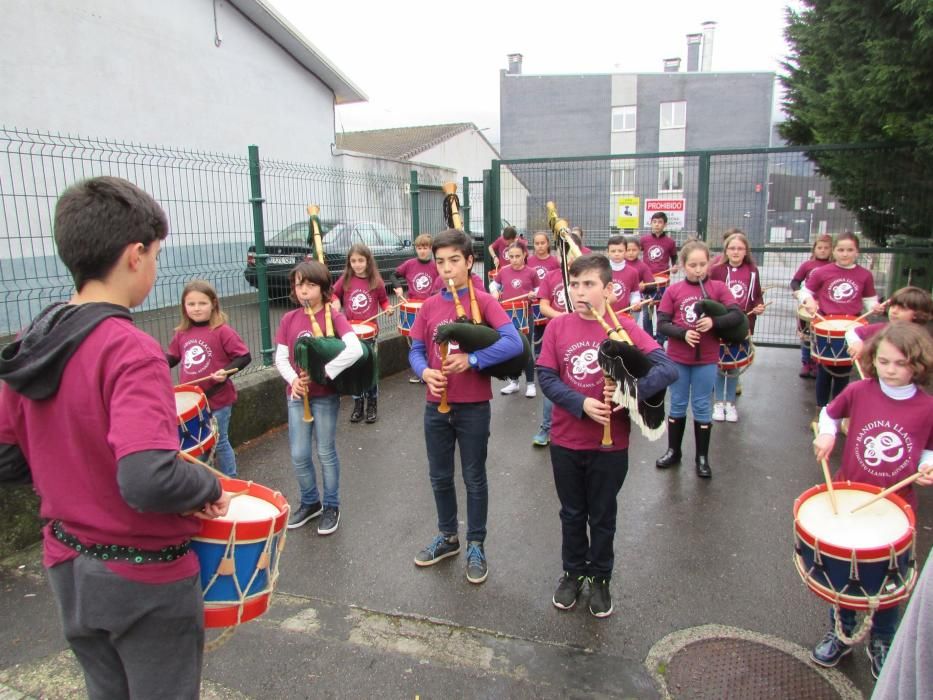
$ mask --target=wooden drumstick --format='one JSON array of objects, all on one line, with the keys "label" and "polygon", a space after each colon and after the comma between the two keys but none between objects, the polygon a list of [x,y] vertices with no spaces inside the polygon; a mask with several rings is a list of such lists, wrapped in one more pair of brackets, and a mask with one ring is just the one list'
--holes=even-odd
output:
[{"label": "wooden drumstick", "polygon": [[[770,301],[765,303],[763,305],[764,309],[765,308],[774,302]],[[757,315],[755,311],[753,310],[751,311],[750,311],[748,315]],[[759,314],[763,312],[757,312]]]},{"label": "wooden drumstick", "polygon": [[227,475],[204,462],[194,457],[183,451],[179,451],[178,456],[182,458],[184,461],[201,466],[219,478],[229,478]]},{"label": "wooden drumstick", "polygon": [[[176,385],[177,386],[187,386],[197,384],[212,378],[212,375],[207,375],[207,376],[186,382]],[[239,371],[237,367],[229,370],[220,370],[228,377],[233,374]]]},{"label": "wooden drumstick", "polygon": [[864,503],[851,510],[850,513],[854,513],[876,502],[885,498],[889,495],[912,483],[918,479],[933,472],[933,468],[926,468],[918,471],[877,494]]},{"label": "wooden drumstick", "polygon": [[[830,499],[833,514],[838,515],[838,508],[837,501],[833,485],[827,460],[823,458],[820,463]],[[815,438],[819,436],[818,422],[814,421],[811,425]]]},{"label": "wooden drumstick", "polygon": [[404,299],[403,301],[386,309],[380,311],[374,315],[369,318],[361,322],[363,323],[369,323],[373,321],[383,314],[389,313],[400,307],[404,303]]}]

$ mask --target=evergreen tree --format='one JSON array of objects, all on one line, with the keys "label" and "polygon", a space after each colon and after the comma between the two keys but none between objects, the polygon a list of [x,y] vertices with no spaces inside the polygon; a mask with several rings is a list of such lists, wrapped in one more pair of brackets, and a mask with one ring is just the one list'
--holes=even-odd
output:
[{"label": "evergreen tree", "polygon": [[801,13],[788,8],[785,34],[791,46],[782,81],[786,89],[785,109],[789,118],[780,126],[780,134],[793,145],[871,143],[891,145],[891,149],[812,152],[809,156],[832,182],[835,195],[858,218],[866,235],[881,243],[893,233],[929,237],[933,226],[933,112],[930,99],[933,88],[933,3],[928,0],[804,0]]}]

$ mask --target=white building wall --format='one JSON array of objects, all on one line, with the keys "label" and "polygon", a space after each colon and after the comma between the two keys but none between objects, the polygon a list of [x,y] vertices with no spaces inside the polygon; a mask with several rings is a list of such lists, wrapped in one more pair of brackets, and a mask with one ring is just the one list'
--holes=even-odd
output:
[{"label": "white building wall", "polygon": [[248,144],[259,144],[261,157],[332,165],[330,146],[334,138],[334,93],[226,2],[217,2],[217,24],[222,43],[216,47],[212,0],[4,0],[0,25],[0,125],[241,155],[245,155]]}]

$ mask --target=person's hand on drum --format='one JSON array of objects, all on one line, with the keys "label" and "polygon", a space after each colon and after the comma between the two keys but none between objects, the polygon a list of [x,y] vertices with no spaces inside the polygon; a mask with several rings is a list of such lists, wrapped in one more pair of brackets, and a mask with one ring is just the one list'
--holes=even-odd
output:
[{"label": "person's hand on drum", "polygon": [[200,517],[211,519],[222,517],[227,514],[233,493],[226,491],[222,491],[220,498],[213,502],[205,504],[199,513]]},{"label": "person's hand on drum", "polygon": [[309,376],[303,369],[293,381],[291,385],[291,399],[301,399],[308,393]]},{"label": "person's hand on drum", "polygon": [[421,379],[424,381],[433,395],[440,397],[447,385],[447,378],[441,370],[426,368],[423,372]]},{"label": "person's hand on drum", "polygon": [[830,434],[820,434],[813,442],[814,450],[817,460],[821,461],[827,459],[832,452],[835,444],[835,436]]},{"label": "person's hand on drum", "polygon": [[608,402],[605,403],[591,397],[587,397],[584,401],[583,408],[584,412],[594,421],[602,425],[608,424],[610,420],[612,409]]},{"label": "person's hand on drum", "polygon": [[691,347],[696,347],[700,341],[701,337],[701,333],[697,330],[691,329],[687,329],[684,340]]},{"label": "person's hand on drum", "polygon": [[864,342],[860,341],[853,341],[847,343],[847,347],[849,355],[851,356],[853,360],[859,360],[864,346]]},{"label": "person's hand on drum", "polygon": [[923,473],[923,476],[918,477],[915,483],[921,486],[929,486],[933,485],[933,463],[929,463],[920,465],[919,471]]}]

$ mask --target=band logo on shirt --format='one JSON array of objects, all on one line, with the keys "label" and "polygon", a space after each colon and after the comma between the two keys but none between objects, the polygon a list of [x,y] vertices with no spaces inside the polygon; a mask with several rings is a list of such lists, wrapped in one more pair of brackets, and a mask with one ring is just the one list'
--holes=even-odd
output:
[{"label": "band logo on shirt", "polygon": [[734,299],[740,301],[745,298],[748,290],[744,282],[740,281],[732,281],[729,285],[729,289]]},{"label": "band logo on shirt", "polygon": [[875,420],[865,425],[856,437],[857,445],[855,452],[857,460],[864,469],[875,476],[890,476],[896,474],[906,466],[913,447],[911,437],[902,426],[887,420]]},{"label": "band logo on shirt", "polygon": [[567,309],[566,298],[564,284],[560,283],[553,289],[552,298],[556,307],[560,310],[566,311]]},{"label": "band logo on shirt", "polygon": [[361,311],[367,308],[371,302],[370,294],[360,290],[358,290],[352,294],[350,298],[350,309],[354,311]]},{"label": "band logo on shirt", "polygon": [[700,320],[695,310],[695,304],[701,298],[697,297],[690,297],[682,300],[679,309],[684,322],[692,326]]},{"label": "band logo on shirt", "polygon": [[654,262],[660,261],[664,253],[664,248],[660,246],[651,246],[648,251],[648,259]]},{"label": "band logo on shirt", "polygon": [[186,343],[183,354],[183,367],[186,372],[195,373],[208,365],[212,356],[212,351],[209,345],[200,340],[193,340]]},{"label": "band logo on shirt", "polygon": [[[596,384],[596,379],[601,380],[602,374],[598,362],[598,348],[593,346],[591,341],[582,341],[569,346],[564,353],[564,362],[577,386],[586,387]],[[599,375],[595,380],[592,375]]]},{"label": "band logo on shirt", "polygon": [[534,269],[539,280],[543,280],[546,276],[547,272],[546,268],[542,267],[538,267]]},{"label": "band logo on shirt", "polygon": [[625,287],[622,283],[617,281],[613,281],[612,286],[612,290],[618,302],[622,300],[624,296],[626,291]]},{"label": "band logo on shirt", "polygon": [[431,276],[425,273],[419,273],[414,276],[412,284],[415,290],[419,292],[425,292],[430,288],[433,283]]},{"label": "band logo on shirt", "polygon": [[[434,332],[435,339],[434,344],[434,353],[435,357],[441,360],[440,345],[436,340],[437,327],[447,324],[453,323],[456,320],[452,318],[448,318],[439,322],[435,327]],[[452,339],[448,341],[448,354],[455,352],[459,352],[459,343]]]},{"label": "band logo on shirt", "polygon": [[514,279],[512,280],[511,281],[511,286],[513,289],[517,289],[521,287],[522,283],[522,280],[518,279]]},{"label": "band logo on shirt", "polygon": [[858,293],[859,285],[851,279],[843,278],[834,281],[829,285],[828,290],[829,297],[836,302],[843,302],[855,298]]}]

